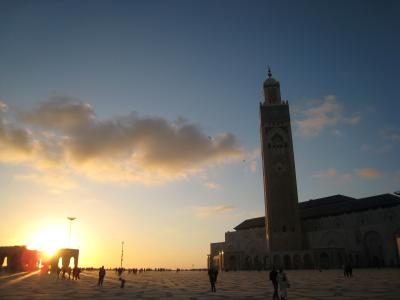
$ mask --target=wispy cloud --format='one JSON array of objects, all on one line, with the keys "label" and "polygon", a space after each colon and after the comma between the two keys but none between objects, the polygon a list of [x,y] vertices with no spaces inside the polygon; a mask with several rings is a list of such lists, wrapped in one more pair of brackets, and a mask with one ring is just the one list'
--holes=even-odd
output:
[{"label": "wispy cloud", "polygon": [[371,179],[376,179],[380,177],[381,177],[381,172],[373,168],[361,168],[363,169],[359,169],[355,170],[355,173],[360,177],[364,179],[373,180]]},{"label": "wispy cloud", "polygon": [[383,154],[389,152],[393,150],[393,146],[392,144],[388,144],[380,145],[373,147],[371,145],[367,144],[362,144],[360,149],[361,149],[362,152],[377,154]]},{"label": "wispy cloud", "polygon": [[356,169],[351,171],[345,172],[340,172],[333,168],[331,168],[324,171],[317,172],[312,175],[312,178],[319,180],[324,179],[333,180],[337,183],[346,183],[352,180],[353,176],[356,175],[362,179],[371,180],[381,178],[382,174],[379,170],[372,168],[366,168]]},{"label": "wispy cloud", "polygon": [[232,211],[234,208],[234,206],[230,205],[220,205],[216,206],[209,206],[195,207],[195,215],[197,218],[201,218],[201,219],[210,217],[216,215],[226,213]]},{"label": "wispy cloud", "polygon": [[0,100],[0,112],[5,112],[8,108],[7,104],[4,102]]},{"label": "wispy cloud", "polygon": [[388,128],[381,130],[379,133],[380,136],[385,140],[396,143],[400,143],[400,131],[392,128]]},{"label": "wispy cloud", "polygon": [[255,173],[257,170],[257,162],[254,160],[255,161],[251,161],[250,165],[250,169],[252,173]]},{"label": "wispy cloud", "polygon": [[312,175],[312,178],[317,179],[327,179],[332,180],[339,184],[349,183],[352,179],[352,175],[349,173],[345,173],[339,172],[335,169],[331,168],[324,171],[321,171],[316,173]]},{"label": "wispy cloud", "polygon": [[[332,95],[324,96],[324,101],[311,101],[312,108],[309,104],[306,109],[298,109],[296,114],[300,114],[302,118],[296,121],[298,127],[301,135],[308,138],[315,137],[327,128],[333,128],[339,124],[350,124],[352,125],[360,123],[361,117],[360,112],[349,116],[345,115],[343,106],[337,101],[336,97]],[[333,131],[334,135],[335,131]]]},{"label": "wispy cloud", "polygon": [[205,185],[204,186],[208,189],[213,190],[222,188],[221,187],[221,185],[213,182],[207,182],[203,184]]},{"label": "wispy cloud", "polygon": [[93,179],[118,182],[135,182],[149,184],[157,184],[184,178],[209,166],[240,160],[245,155],[233,133],[224,133],[210,138],[199,126],[181,118],[175,121],[170,121],[160,117],[144,117],[134,112],[123,117],[106,120],[98,119],[91,106],[81,101],[63,96],[56,96],[30,110],[21,110],[17,111],[18,123],[10,124],[0,118],[0,161],[5,162],[24,162],[36,168],[68,168],[71,172],[81,174]]},{"label": "wispy cloud", "polygon": [[56,193],[54,194],[59,194],[65,191],[70,190],[77,188],[77,183],[65,174],[61,173],[53,172],[49,174],[36,172],[37,173],[21,174],[16,174],[14,177],[15,180],[24,181],[29,181],[47,187],[49,192]]}]

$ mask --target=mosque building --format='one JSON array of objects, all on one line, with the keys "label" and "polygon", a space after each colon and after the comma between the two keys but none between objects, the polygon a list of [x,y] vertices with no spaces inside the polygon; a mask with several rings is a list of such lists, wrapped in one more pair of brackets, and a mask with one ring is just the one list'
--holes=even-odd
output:
[{"label": "mosque building", "polygon": [[346,263],[350,263],[355,267],[387,267],[400,265],[400,197],[393,194],[384,194],[358,199],[342,195],[335,195],[299,203],[298,200],[295,165],[290,117],[288,101],[281,100],[280,83],[272,77],[271,71],[268,69],[268,76],[263,85],[263,100],[260,104],[260,132],[263,172],[265,216],[245,220],[234,228],[235,231],[225,232],[225,242],[211,243],[207,266],[213,265],[223,270],[256,270],[269,269],[273,265],[290,269],[318,268],[322,269],[342,267]]}]

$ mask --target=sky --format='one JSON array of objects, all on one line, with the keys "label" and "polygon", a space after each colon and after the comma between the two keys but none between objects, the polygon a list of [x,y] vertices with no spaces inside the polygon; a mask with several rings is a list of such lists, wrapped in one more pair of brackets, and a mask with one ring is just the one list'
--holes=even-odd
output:
[{"label": "sky", "polygon": [[[224,241],[224,234],[246,219],[263,215],[264,208],[259,131],[259,105],[268,64],[275,79],[280,80],[282,97],[290,102],[299,202],[340,193],[359,198],[400,190],[400,130],[398,82],[400,66],[400,4],[396,1],[65,1],[0,1],[0,201],[3,213],[0,223],[0,245],[27,245],[41,249],[49,245],[80,248],[80,264],[86,266],[119,266],[121,244],[124,240],[124,266],[129,267],[205,267],[210,242]],[[67,216],[74,216],[70,238]]]}]

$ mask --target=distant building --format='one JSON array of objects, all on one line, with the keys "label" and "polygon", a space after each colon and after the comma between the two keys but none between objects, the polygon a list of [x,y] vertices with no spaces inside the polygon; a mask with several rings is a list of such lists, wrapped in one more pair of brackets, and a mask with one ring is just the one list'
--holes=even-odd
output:
[{"label": "distant building", "polygon": [[[71,262],[73,262],[73,267],[78,266],[79,253],[79,249],[73,249],[65,248],[57,250],[55,254],[49,257],[41,251],[28,249],[26,246],[4,246],[0,248],[0,269],[4,268],[11,272],[28,271],[34,271],[39,269],[41,265],[47,265],[50,269],[51,272],[57,271],[60,262],[65,269],[69,267]],[[6,266],[2,266],[6,261]]]},{"label": "distant building", "polygon": [[280,83],[272,77],[270,70],[268,70],[268,77],[263,86],[264,98],[260,106],[260,131],[262,150],[264,189],[265,217],[249,219],[236,226],[234,232],[225,232],[225,242],[211,243],[208,263],[227,270],[240,270],[267,269],[274,265],[289,269],[312,268],[338,268],[347,262],[356,267],[400,266],[400,197],[392,194],[385,194],[359,199],[338,195],[298,203],[296,176],[290,118],[288,101],[281,101]]},{"label": "distant building", "polygon": [[40,258],[41,254],[39,251],[27,249],[27,246],[5,246],[0,248],[0,268],[5,264],[4,268],[8,270],[13,272],[22,271],[30,271],[37,270],[39,266]]}]

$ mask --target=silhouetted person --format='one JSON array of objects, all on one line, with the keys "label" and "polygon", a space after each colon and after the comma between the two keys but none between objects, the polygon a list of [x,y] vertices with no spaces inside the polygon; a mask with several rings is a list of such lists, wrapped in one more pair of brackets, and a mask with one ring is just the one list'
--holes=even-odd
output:
[{"label": "silhouetted person", "polygon": [[106,274],[106,272],[104,268],[104,266],[102,266],[99,270],[99,275],[98,286],[102,286],[103,284],[104,278]]},{"label": "silhouetted person", "polygon": [[291,286],[290,285],[286,274],[282,268],[280,268],[279,271],[277,278],[278,280],[279,289],[280,299],[282,300],[286,300],[287,298],[287,288]]},{"label": "silhouetted person", "polygon": [[352,277],[352,265],[350,261],[347,265],[347,269],[348,277]]},{"label": "silhouetted person", "polygon": [[120,288],[124,288],[124,287],[126,280],[120,277],[119,279],[121,282]]},{"label": "silhouetted person", "polygon": [[80,279],[79,277],[80,269],[80,267],[79,269],[76,265],[73,269],[72,274],[73,281],[74,280]]},{"label": "silhouetted person", "polygon": [[349,262],[345,264],[344,267],[344,276],[348,278],[352,277],[352,267],[351,262]]},{"label": "silhouetted person", "polygon": [[218,274],[218,270],[214,268],[212,268],[208,270],[208,274],[211,286],[211,290],[212,292],[216,292],[216,287],[215,285],[217,280]]},{"label": "silhouetted person", "polygon": [[269,274],[269,278],[273,285],[274,292],[272,297],[274,300],[277,299],[279,300],[278,289],[278,273],[274,265],[273,267]]},{"label": "silhouetted person", "polygon": [[68,267],[68,277],[69,281],[71,278],[72,268],[70,267]]}]

